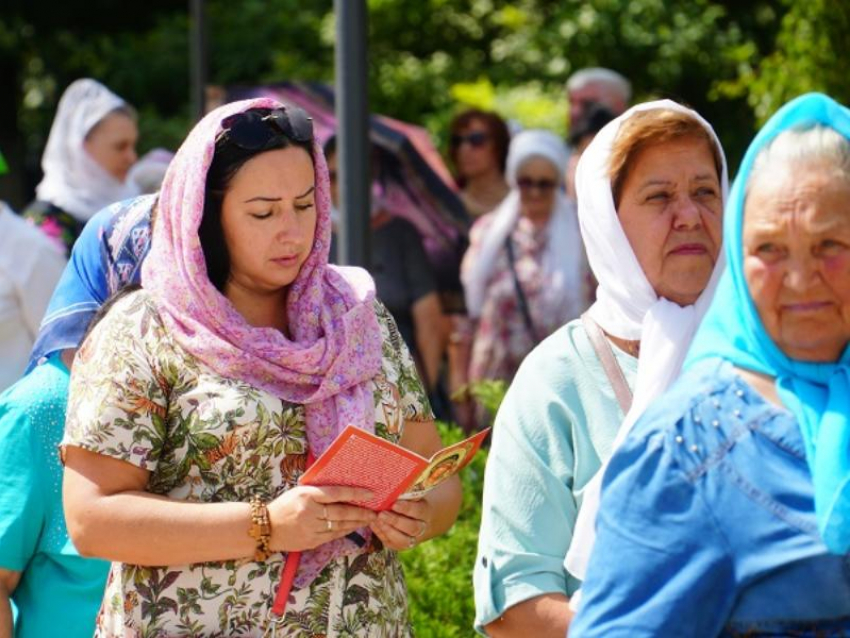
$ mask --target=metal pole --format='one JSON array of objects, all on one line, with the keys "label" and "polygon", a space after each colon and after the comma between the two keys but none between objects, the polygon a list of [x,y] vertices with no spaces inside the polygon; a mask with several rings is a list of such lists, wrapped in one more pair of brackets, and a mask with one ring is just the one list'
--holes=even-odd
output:
[{"label": "metal pole", "polygon": [[341,263],[368,268],[370,259],[370,187],[371,183],[369,131],[367,44],[367,13],[366,0],[335,0],[336,33],[335,68],[335,104],[338,127],[337,142],[340,191],[341,217],[339,244]]},{"label": "metal pole", "polygon": [[205,0],[190,0],[190,11],[191,15],[190,26],[190,83],[192,114],[198,121],[205,113],[205,104],[206,100],[205,91],[208,78],[208,65],[206,27]]}]

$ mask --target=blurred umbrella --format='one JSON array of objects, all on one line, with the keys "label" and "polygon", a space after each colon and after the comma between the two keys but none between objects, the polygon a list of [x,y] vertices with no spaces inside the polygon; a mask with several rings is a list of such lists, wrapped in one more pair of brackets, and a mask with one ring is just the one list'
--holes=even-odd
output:
[{"label": "blurred umbrella", "polygon": [[[424,128],[380,115],[372,115],[369,136],[375,150],[372,158],[376,185],[372,195],[379,197],[381,206],[391,214],[405,219],[415,226],[421,235],[447,311],[456,312],[462,309],[462,290],[459,280],[459,264],[468,243],[469,219],[448,170]],[[336,133],[337,124],[334,109],[333,90],[325,84],[284,82],[279,84],[247,87],[243,86],[227,87],[224,100],[229,101],[258,97],[270,97],[304,108],[313,118],[317,137],[323,144]]]}]

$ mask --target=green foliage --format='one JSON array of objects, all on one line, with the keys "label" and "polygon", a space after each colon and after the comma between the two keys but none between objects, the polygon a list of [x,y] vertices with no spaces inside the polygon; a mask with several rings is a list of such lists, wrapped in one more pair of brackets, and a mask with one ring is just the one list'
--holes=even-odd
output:
[{"label": "green foliage", "polygon": [[[4,110],[3,99],[12,99],[29,164],[38,163],[59,97],[70,81],[85,76],[98,78],[136,107],[140,114],[140,153],[158,145],[177,149],[193,120],[189,102],[189,43],[190,21],[187,4],[161,0],[120,7],[106,0],[72,1],[47,7],[37,0],[14,6],[0,16],[0,68],[11,67],[16,72],[6,80],[17,87],[0,98],[0,113]],[[332,10],[332,0],[319,0],[306,5],[296,0],[244,0],[236,4],[225,0],[206,0],[210,84],[253,84],[289,79],[332,80],[333,42],[318,35]]]},{"label": "green foliage", "polygon": [[[463,490],[463,502],[457,522],[449,532],[401,555],[408,586],[411,618],[416,634],[419,638],[450,638],[473,635],[472,627],[475,613],[472,585],[472,573],[477,550],[478,534],[480,526],[484,475],[488,452],[483,448],[460,474]],[[486,380],[470,385],[469,392],[494,416],[508,388],[504,381]],[[464,440],[467,435],[455,424],[438,423],[439,432],[445,446]]]},{"label": "green foliage", "polygon": [[488,379],[469,384],[468,390],[474,399],[483,406],[492,419],[495,416],[503,400],[508,388],[508,383],[503,380],[492,380]]},{"label": "green foliage", "polygon": [[[481,517],[481,500],[487,451],[481,450],[460,475],[463,486],[463,502],[458,520],[448,533],[401,554],[408,587],[411,617],[417,638],[450,638],[473,635],[474,604],[472,590],[472,571],[476,554],[478,533]],[[440,423],[438,427],[444,444],[449,445],[466,437],[458,426]]]},{"label": "green foliage", "polygon": [[[369,2],[372,63],[372,100],[376,110],[388,112],[395,107],[398,118],[423,120],[432,132],[441,137],[451,113],[467,105],[490,106],[525,126],[544,126],[559,132],[565,131],[564,83],[571,73],[585,66],[605,66],[619,70],[631,80],[638,100],[667,95],[687,102],[705,114],[716,127],[734,162],[753,133],[753,115],[745,96],[711,93],[712,84],[736,78],[739,70],[736,59],[725,51],[744,48],[758,53],[766,40],[771,43],[779,22],[776,13],[762,9],[772,3],[765,1],[738,3],[703,0],[571,0],[555,3],[542,0],[471,0],[459,1],[431,0],[414,3],[403,0],[373,0]],[[754,11],[762,17],[758,21],[751,17]]]},{"label": "green foliage", "polygon": [[734,96],[744,95],[752,108],[759,124],[763,124],[782,104],[804,92],[821,91],[846,104],[850,102],[850,85],[847,81],[848,68],[846,62],[850,53],[850,4],[831,0],[808,0],[804,2],[784,0],[787,11],[782,19],[774,50],[759,60],[757,67],[749,63],[748,50],[738,51],[740,70],[737,79],[718,84],[717,91],[719,95]]},{"label": "green foliage", "polygon": [[[468,105],[493,109],[527,127],[545,127],[564,134],[568,126],[563,84],[573,71],[586,66],[605,66],[619,70],[633,82],[636,100],[667,95],[692,104],[716,126],[733,168],[758,125],[786,100],[807,90],[823,90],[846,102],[850,97],[846,79],[850,65],[850,3],[831,0],[401,0],[368,0],[370,63],[369,92],[372,110],[424,125],[443,143],[451,115]],[[107,0],[72,1],[46,9],[37,1],[14,0],[0,19],[0,67],[16,91],[0,97],[0,112],[12,113],[32,164],[40,154],[58,97],[70,81],[85,74],[99,78],[137,106],[142,116],[141,151],[157,145],[176,147],[191,122],[188,89],[189,16],[185,4],[161,0],[116,9]],[[211,84],[258,83],[290,79],[332,81],[335,19],[331,0],[304,3],[294,0],[207,0]]]},{"label": "green foliage", "polygon": [[565,91],[559,86],[554,88],[539,82],[530,82],[511,87],[495,88],[488,79],[482,78],[475,82],[454,84],[451,88],[451,94],[458,108],[463,107],[478,108],[497,112],[506,119],[520,123],[525,127],[534,128],[544,128],[561,135],[566,135],[566,121],[567,105]]}]

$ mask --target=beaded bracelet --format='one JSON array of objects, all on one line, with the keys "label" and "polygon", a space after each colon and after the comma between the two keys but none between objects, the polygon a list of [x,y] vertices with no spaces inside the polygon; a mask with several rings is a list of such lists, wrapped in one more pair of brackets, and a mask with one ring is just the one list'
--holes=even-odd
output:
[{"label": "beaded bracelet", "polygon": [[251,526],[248,533],[256,542],[256,547],[254,555],[254,560],[260,562],[266,561],[272,553],[269,546],[271,532],[271,528],[267,506],[265,502],[261,500],[259,496],[253,496],[250,501],[251,509]]}]

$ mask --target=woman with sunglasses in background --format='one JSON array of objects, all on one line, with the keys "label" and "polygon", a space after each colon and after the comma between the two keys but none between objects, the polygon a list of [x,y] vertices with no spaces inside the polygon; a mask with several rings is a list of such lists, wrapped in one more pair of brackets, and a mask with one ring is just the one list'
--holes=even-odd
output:
[{"label": "woman with sunglasses in background", "polygon": [[[504,176],[510,137],[510,133],[504,120],[495,113],[469,108],[455,116],[450,125],[449,154],[454,170],[460,197],[471,219],[476,219],[494,210],[510,192]],[[472,324],[464,313],[448,313],[447,373],[448,389],[453,402],[453,418],[469,432],[475,428],[475,407],[467,391],[468,372],[473,336]]]},{"label": "woman with sunglasses in background", "polygon": [[507,195],[509,191],[504,175],[510,137],[510,133],[503,119],[496,114],[475,109],[470,109],[456,116],[450,126],[450,138],[449,155],[456,172],[456,181],[460,191],[460,196],[470,216],[476,218],[494,210]]},{"label": "woman with sunglasses in background", "polygon": [[578,316],[588,305],[588,282],[584,255],[574,206],[568,202],[561,187],[568,154],[563,142],[554,134],[539,130],[519,132],[511,142],[507,162],[507,176],[512,191],[496,210],[479,219],[471,228],[469,249],[463,260],[461,276],[464,285],[468,315],[474,324],[471,356],[468,369],[469,380],[496,379],[511,380],[524,357],[542,340],[566,322]]},{"label": "woman with sunglasses in background", "polygon": [[453,478],[419,501],[400,502],[380,515],[349,503],[370,497],[359,487],[300,487],[297,481],[312,458],[318,457],[349,423],[428,456],[442,446],[411,358],[386,310],[374,298],[374,284],[363,270],[327,266],[331,224],[327,168],[307,114],[267,98],[226,105],[207,115],[189,135],[170,166],[159,197],[150,253],[142,268],[142,289],[120,300],[85,341],[74,364],[63,453],[66,464],[64,494],[69,533],[80,553],[113,560],[96,636],[155,635],[410,635],[405,585],[397,553],[449,529],[461,503],[459,482]]}]

